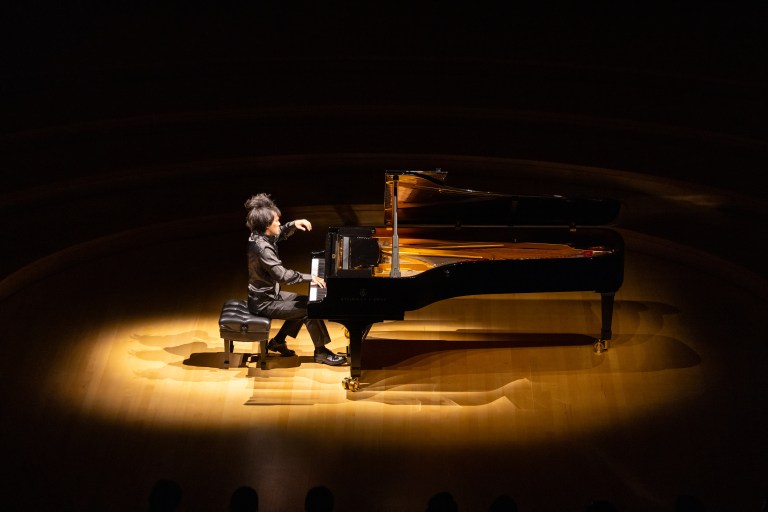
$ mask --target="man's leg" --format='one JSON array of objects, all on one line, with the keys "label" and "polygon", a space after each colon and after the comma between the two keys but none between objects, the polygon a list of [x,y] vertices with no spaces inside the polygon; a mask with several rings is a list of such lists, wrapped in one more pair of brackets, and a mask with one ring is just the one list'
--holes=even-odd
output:
[{"label": "man's leg", "polygon": [[334,366],[344,364],[347,360],[342,356],[336,355],[325,347],[331,340],[323,319],[307,319],[307,306],[308,296],[288,292],[280,292],[280,300],[260,305],[259,313],[269,317],[286,320],[275,338],[268,343],[269,349],[280,353],[284,356],[296,354],[288,348],[286,342],[286,336],[296,337],[302,324],[306,325],[314,346],[314,361]]},{"label": "man's leg", "polygon": [[285,319],[284,323],[275,339],[284,343],[287,336],[295,338],[298,334],[302,325],[306,325],[314,346],[317,348],[322,347],[330,343],[331,339],[323,320],[319,319],[307,319],[307,296],[288,292],[280,292],[281,300],[270,303],[266,311],[268,317]]},{"label": "man's leg", "polygon": [[336,354],[329,350],[326,346],[330,341],[330,337],[327,331],[324,321],[321,319],[306,319],[305,323],[315,345],[314,356],[315,362],[336,366],[346,363],[346,358]]},{"label": "man's leg", "polygon": [[280,300],[265,302],[255,305],[255,308],[258,314],[274,319],[281,319],[285,321],[275,337],[268,342],[267,346],[270,351],[279,352],[283,357],[294,356],[295,352],[287,347],[286,340],[288,336],[295,338],[298,334],[306,317],[306,309],[302,310],[294,299],[298,297],[297,294],[289,292],[280,292]]},{"label": "man's leg", "polygon": [[331,339],[324,322],[322,319],[306,319],[304,322],[310,335],[316,349],[322,347],[330,343]]}]

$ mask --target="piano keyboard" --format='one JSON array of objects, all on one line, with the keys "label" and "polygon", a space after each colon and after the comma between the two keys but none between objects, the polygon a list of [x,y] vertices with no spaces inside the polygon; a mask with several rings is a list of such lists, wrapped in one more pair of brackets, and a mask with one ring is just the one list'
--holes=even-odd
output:
[{"label": "piano keyboard", "polygon": [[[311,275],[325,278],[325,261],[324,254],[320,254],[318,255],[313,255],[311,263]],[[322,288],[313,282],[311,282],[309,289],[309,302],[315,302],[322,301],[325,297],[327,292],[327,288]]]}]

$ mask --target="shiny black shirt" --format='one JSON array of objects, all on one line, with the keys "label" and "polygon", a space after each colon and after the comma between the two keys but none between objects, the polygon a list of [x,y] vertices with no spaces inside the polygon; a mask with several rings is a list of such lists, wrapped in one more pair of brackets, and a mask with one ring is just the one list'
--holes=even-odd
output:
[{"label": "shiny black shirt", "polygon": [[280,284],[289,285],[312,280],[312,275],[304,274],[284,267],[280,259],[277,246],[278,242],[286,239],[294,234],[296,229],[293,221],[281,226],[280,236],[267,236],[263,234],[251,233],[248,244],[249,299],[259,302],[266,301],[279,300]]}]

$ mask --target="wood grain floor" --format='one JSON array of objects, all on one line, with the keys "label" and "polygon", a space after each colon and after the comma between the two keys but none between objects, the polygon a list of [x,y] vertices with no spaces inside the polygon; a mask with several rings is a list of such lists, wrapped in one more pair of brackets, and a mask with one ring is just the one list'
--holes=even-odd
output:
[{"label": "wood grain floor", "polygon": [[[767,456],[765,296],[750,276],[736,276],[716,260],[627,231],[626,281],[617,298],[611,349],[599,356],[592,351],[591,337],[599,332],[599,296],[591,293],[493,295],[456,298],[408,314],[405,321],[375,324],[363,349],[363,389],[353,394],[340,386],[349,369],[316,365],[311,358],[311,344],[304,330],[293,344],[299,360],[278,361],[266,372],[247,362],[252,345],[238,343],[231,368],[225,367],[217,325],[219,308],[226,299],[244,296],[245,274],[240,231],[206,232],[175,237],[159,228],[156,236],[122,239],[116,248],[28,269],[2,303],[2,379],[6,404],[2,430],[6,501],[30,510],[144,510],[150,486],[160,477],[176,479],[184,488],[183,510],[225,510],[230,493],[239,485],[251,485],[259,492],[262,510],[302,510],[305,491],[324,483],[336,494],[336,510],[423,510],[430,495],[444,489],[453,493],[462,511],[485,510],[495,496],[506,492],[517,500],[521,511],[578,511],[593,499],[608,499],[624,511],[669,511],[676,495],[696,494],[713,510],[759,510],[768,484]],[[294,245],[288,264],[309,266],[304,249],[323,240],[319,229]],[[334,349],[343,350],[346,342],[340,325],[329,323]],[[333,222],[322,209],[315,209],[315,225]],[[359,207],[362,219],[374,207]]]}]

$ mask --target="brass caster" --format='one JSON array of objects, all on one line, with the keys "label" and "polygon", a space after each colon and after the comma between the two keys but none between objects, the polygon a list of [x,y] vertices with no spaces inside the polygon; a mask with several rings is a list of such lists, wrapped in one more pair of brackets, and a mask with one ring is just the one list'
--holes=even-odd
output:
[{"label": "brass caster", "polygon": [[600,354],[607,350],[607,340],[598,339],[593,345],[594,351],[596,354]]},{"label": "brass caster", "polygon": [[352,391],[354,392],[359,390],[359,381],[357,378],[347,377],[342,380],[342,387],[346,390]]}]

